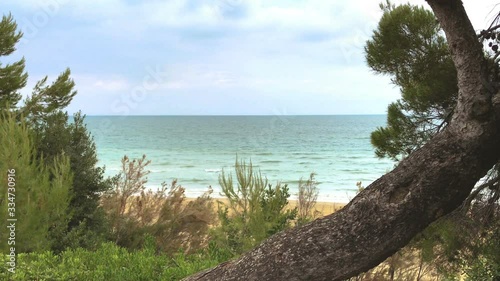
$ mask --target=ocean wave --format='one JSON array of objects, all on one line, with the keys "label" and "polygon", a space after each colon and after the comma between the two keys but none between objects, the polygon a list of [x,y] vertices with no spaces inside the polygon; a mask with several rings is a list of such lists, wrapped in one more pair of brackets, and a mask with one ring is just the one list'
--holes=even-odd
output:
[{"label": "ocean wave", "polygon": [[321,160],[325,159],[325,157],[319,156],[312,156],[308,158],[310,159],[317,160]]},{"label": "ocean wave", "polygon": [[313,153],[309,152],[293,152],[290,154],[295,155],[310,155]]},{"label": "ocean wave", "polygon": [[[272,117],[219,117],[215,118],[197,117],[161,117],[129,117],[125,119],[110,117],[119,130],[112,132],[100,130],[95,130],[100,165],[106,165],[106,176],[113,176],[122,170],[120,160],[125,153],[137,158],[144,153],[151,156],[153,161],[147,168],[154,169],[149,176],[149,183],[159,186],[165,179],[170,185],[170,177],[178,178],[179,184],[186,185],[188,191],[195,193],[206,189],[206,185],[211,184],[214,188],[214,195],[217,195],[218,178],[223,168],[234,175],[234,161],[236,152],[241,160],[253,160],[254,171],[258,171],[261,165],[263,176],[267,176],[273,185],[279,180],[297,180],[289,185],[292,193],[296,191],[301,176],[305,182],[313,170],[319,174],[317,179],[322,181],[320,198],[341,198],[354,197],[357,181],[362,181],[365,186],[394,167],[392,161],[375,159],[368,135],[377,127],[386,124],[385,116],[379,117],[368,116],[364,117],[321,117],[321,122],[315,117],[295,117],[294,121],[286,124],[287,129],[282,131],[280,126],[280,138],[275,141],[268,141],[265,148],[259,148],[260,140],[248,139],[248,132],[254,129],[269,126]],[[130,138],[128,132],[139,130],[143,132],[142,136],[148,136],[147,140],[138,137]],[[102,118],[89,120],[89,129],[98,128]],[[165,138],[164,131],[183,131],[175,138]],[[364,136],[368,141],[361,140],[360,136]],[[347,189],[339,192],[338,188]]]},{"label": "ocean wave", "polygon": [[217,173],[221,172],[221,171],[220,167],[219,169],[205,169],[204,171],[208,173]]},{"label": "ocean wave", "polygon": [[265,161],[260,161],[260,163],[274,164],[278,163],[282,163],[282,161],[278,160],[263,160]]},{"label": "ocean wave", "polygon": [[270,152],[262,152],[260,153],[255,153],[255,155],[262,156],[269,156],[274,154]]},{"label": "ocean wave", "polygon": [[186,182],[196,183],[205,182],[207,181],[204,179],[193,178],[191,179],[186,180]]},{"label": "ocean wave", "polygon": [[162,173],[169,172],[169,170],[163,169],[150,169],[150,171],[149,169],[150,173]]},{"label": "ocean wave", "polygon": [[309,154],[308,156],[304,156],[298,157],[295,159],[311,160],[321,160],[328,159],[322,156],[314,156],[314,154]]}]

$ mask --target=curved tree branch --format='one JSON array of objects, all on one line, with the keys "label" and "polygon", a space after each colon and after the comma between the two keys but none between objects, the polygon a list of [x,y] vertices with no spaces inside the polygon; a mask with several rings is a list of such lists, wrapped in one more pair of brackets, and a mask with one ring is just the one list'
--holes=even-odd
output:
[{"label": "curved tree branch", "polygon": [[492,99],[494,93],[488,91],[485,83],[487,79],[485,61],[474,30],[460,0],[428,0],[446,34],[457,70],[459,89],[458,103],[450,124],[425,145],[414,152],[393,170],[370,185],[340,211],[302,226],[274,235],[259,246],[237,260],[228,262],[188,278],[185,280],[341,280],[354,276],[375,266],[396,252],[433,221],[459,207],[470,193],[476,183],[500,159],[500,134],[496,104]]}]

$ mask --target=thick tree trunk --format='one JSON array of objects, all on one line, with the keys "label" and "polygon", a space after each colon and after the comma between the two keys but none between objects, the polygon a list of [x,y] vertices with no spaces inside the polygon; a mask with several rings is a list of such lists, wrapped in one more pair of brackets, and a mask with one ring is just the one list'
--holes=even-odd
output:
[{"label": "thick tree trunk", "polygon": [[472,26],[460,0],[428,0],[445,31],[457,70],[460,91],[456,112],[448,128],[436,136],[422,148],[414,152],[391,172],[377,180],[357,196],[340,211],[302,226],[273,236],[258,247],[237,260],[228,262],[190,277],[185,280],[341,280],[354,276],[375,266],[407,244],[414,236],[435,220],[457,208],[465,199],[476,183],[500,158],[500,97],[487,81],[485,58]]}]

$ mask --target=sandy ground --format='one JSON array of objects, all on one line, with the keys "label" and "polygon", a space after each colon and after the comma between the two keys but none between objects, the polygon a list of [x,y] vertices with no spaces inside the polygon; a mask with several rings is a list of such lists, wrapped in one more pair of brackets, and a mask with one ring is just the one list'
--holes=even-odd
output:
[{"label": "sandy ground", "polygon": [[[323,202],[316,202],[315,209],[318,213],[318,217],[324,216],[333,213],[338,210],[339,210],[347,204],[345,203]],[[297,206],[298,202],[297,200],[289,200],[288,208],[293,208]],[[220,198],[212,198],[216,201],[220,201],[224,202],[228,199]],[[194,200],[194,198],[187,198],[188,202],[192,200]],[[214,204],[214,207],[217,208],[217,204]]]},{"label": "sandy ground", "polygon": [[[320,213],[322,217],[323,216],[331,214],[339,210],[347,204],[343,203],[323,202],[317,202],[315,206],[316,211]],[[297,206],[298,202],[297,200],[289,200],[289,207],[292,208]]]}]

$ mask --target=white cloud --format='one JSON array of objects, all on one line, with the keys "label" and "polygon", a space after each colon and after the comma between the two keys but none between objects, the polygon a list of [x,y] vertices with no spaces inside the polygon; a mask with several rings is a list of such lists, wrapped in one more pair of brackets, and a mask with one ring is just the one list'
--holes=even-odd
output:
[{"label": "white cloud", "polygon": [[98,89],[102,89],[108,91],[116,91],[123,90],[128,88],[128,84],[127,81],[123,80],[98,80],[92,85],[94,86]]},{"label": "white cloud", "polygon": [[234,74],[227,70],[222,69],[221,66],[213,64],[179,64],[167,65],[168,81],[159,88],[164,89],[223,89],[240,86],[241,80]]},{"label": "white cloud", "polygon": [[110,75],[107,77],[98,76],[91,74],[76,74],[72,76],[80,92],[81,90],[87,91],[103,93],[110,92],[108,93],[118,92],[130,89],[131,83],[126,79],[118,75]]},{"label": "white cloud", "polygon": [[170,81],[165,84],[162,89],[173,90],[185,89],[189,87],[190,86],[182,81]]},{"label": "white cloud", "polygon": [[[175,98],[176,102],[164,101],[172,106],[182,106],[183,112],[189,114],[189,106],[197,113],[210,109],[212,114],[224,110],[224,105],[234,113],[238,113],[237,103],[249,114],[254,110],[251,105],[265,100],[255,111],[262,113],[263,108],[280,106],[290,109],[290,113],[304,113],[307,108],[322,108],[322,113],[332,113],[353,108],[358,112],[384,112],[387,104],[400,96],[387,79],[371,73],[364,61],[363,47],[378,23],[381,13],[377,1],[353,0],[349,1],[301,0],[266,1],[262,0],[95,0],[81,1],[59,0],[6,0],[7,7],[17,9],[21,27],[24,19],[31,20],[39,13],[47,13],[51,18],[44,24],[36,25],[36,32],[27,33],[29,41],[21,51],[27,53],[28,64],[33,62],[44,67],[30,69],[31,77],[43,77],[45,72],[54,73],[66,66],[72,68],[79,93],[73,106],[94,113],[106,113],[112,103],[124,95],[131,95],[134,88],[142,85],[146,65],[166,65],[168,70],[163,80],[148,92],[147,98],[136,107],[129,107],[131,113],[140,108],[146,113],[162,114],[150,110],[163,107],[162,100]],[[465,5],[476,28],[482,28],[495,2],[465,0]],[[413,0],[411,4],[421,4],[428,7],[424,0]],[[60,3],[49,15],[50,3]],[[213,101],[211,106],[205,106],[206,100]],[[406,0],[395,0],[394,3],[406,3]]]}]

